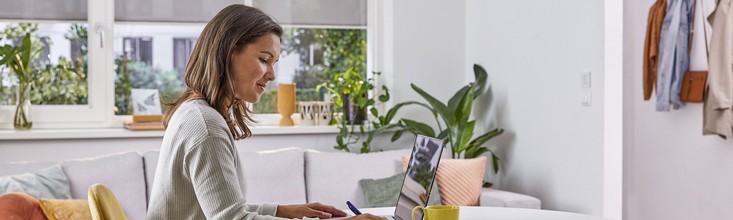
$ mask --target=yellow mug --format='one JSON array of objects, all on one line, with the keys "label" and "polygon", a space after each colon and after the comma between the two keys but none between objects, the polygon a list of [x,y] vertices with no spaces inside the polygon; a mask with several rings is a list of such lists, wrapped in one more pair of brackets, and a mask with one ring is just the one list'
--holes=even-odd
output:
[{"label": "yellow mug", "polygon": [[438,205],[430,206],[426,207],[420,206],[415,207],[412,211],[412,220],[415,220],[415,213],[418,209],[422,209],[424,216],[424,220],[459,220],[459,206]]}]

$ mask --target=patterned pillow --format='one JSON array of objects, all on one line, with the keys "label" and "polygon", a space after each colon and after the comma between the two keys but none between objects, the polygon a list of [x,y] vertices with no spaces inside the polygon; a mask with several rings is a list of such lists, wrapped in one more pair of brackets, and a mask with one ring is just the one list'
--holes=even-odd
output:
[{"label": "patterned pillow", "polygon": [[445,159],[441,160],[436,176],[436,179],[439,184],[444,205],[467,206],[475,206],[479,205],[479,199],[482,187],[484,174],[486,167],[487,157],[482,156],[477,158],[469,159]]}]

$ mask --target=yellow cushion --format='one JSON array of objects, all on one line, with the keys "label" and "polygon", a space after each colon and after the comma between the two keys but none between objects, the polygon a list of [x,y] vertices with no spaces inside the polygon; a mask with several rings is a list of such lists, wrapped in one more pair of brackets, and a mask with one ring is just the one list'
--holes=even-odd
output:
[{"label": "yellow cushion", "polygon": [[48,199],[39,199],[40,206],[46,217],[50,220],[90,220],[92,219],[89,207],[88,202],[84,200],[70,200]]},{"label": "yellow cushion", "polygon": [[91,212],[92,218],[95,220],[126,220],[127,218],[121,206],[115,196],[110,189],[105,186],[101,184],[94,184],[89,188],[88,193],[88,202]]}]

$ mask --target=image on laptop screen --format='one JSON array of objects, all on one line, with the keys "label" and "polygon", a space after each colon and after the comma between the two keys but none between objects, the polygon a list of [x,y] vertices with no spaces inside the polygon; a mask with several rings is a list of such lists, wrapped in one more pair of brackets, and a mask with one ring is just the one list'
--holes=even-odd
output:
[{"label": "image on laptop screen", "polygon": [[[399,219],[406,220],[411,219],[411,213],[413,208],[417,206],[426,206],[431,189],[442,153],[443,148],[443,144],[442,140],[419,135],[417,135],[411,157],[409,161],[405,179],[399,197],[394,216]],[[422,219],[422,212],[418,211],[414,219]]]}]

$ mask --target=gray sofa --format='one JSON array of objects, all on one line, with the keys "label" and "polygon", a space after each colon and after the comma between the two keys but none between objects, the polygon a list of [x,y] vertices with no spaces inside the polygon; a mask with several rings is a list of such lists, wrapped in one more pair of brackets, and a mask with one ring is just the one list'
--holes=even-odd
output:
[{"label": "gray sofa", "polygon": [[[315,202],[330,204],[342,209],[347,209],[345,201],[350,201],[358,207],[367,207],[365,199],[358,185],[359,180],[367,178],[386,178],[402,171],[401,156],[409,154],[409,149],[366,154],[356,154],[337,152],[321,152],[296,148],[285,148],[280,150],[253,152],[241,151],[239,155],[242,159],[247,190],[245,195],[248,203],[276,202],[282,204],[289,204]],[[98,157],[56,162],[25,162],[0,164],[0,176],[32,172],[60,163],[70,182],[72,198],[87,199],[87,188],[96,182],[107,185],[117,196],[127,215],[132,220],[144,220],[158,157],[158,151],[149,151],[141,155],[136,152],[128,152]],[[530,196],[493,189],[483,189],[480,199],[481,206],[517,207],[524,208],[540,208],[540,201]]]}]

